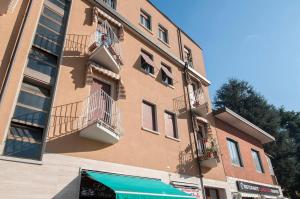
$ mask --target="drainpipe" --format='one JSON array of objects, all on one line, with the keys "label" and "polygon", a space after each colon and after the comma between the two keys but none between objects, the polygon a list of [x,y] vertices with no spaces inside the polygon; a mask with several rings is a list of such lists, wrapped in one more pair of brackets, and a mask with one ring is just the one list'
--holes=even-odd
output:
[{"label": "drainpipe", "polygon": [[12,67],[15,61],[16,55],[17,50],[19,46],[21,35],[24,29],[24,27],[26,23],[28,17],[29,11],[31,7],[32,4],[32,0],[29,0],[26,6],[26,7],[23,19],[22,19],[20,28],[17,34],[16,42],[14,44],[12,53],[9,60],[8,66],[5,72],[4,77],[3,83],[0,86],[0,104],[2,103],[3,97],[8,80],[9,79]]},{"label": "drainpipe", "polygon": [[[188,87],[187,88],[188,94],[187,93],[188,98],[189,114],[191,119],[192,127],[192,131],[194,136],[194,140],[196,144],[195,143],[196,151],[197,161],[199,169],[200,184],[201,186],[202,192],[204,199],[206,199],[206,196],[204,188],[203,180],[203,176],[200,162],[200,158],[198,152],[197,140],[197,136],[195,131],[193,119],[193,114],[191,110],[192,109],[190,95]],[[188,68],[188,63],[185,64],[184,72],[186,83],[187,85],[188,86],[187,72]]]}]

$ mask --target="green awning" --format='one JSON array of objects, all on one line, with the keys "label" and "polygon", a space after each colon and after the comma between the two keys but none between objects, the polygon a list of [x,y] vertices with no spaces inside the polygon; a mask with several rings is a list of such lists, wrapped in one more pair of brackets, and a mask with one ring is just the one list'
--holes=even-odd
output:
[{"label": "green awning", "polygon": [[87,177],[88,177],[108,187],[114,191],[116,195],[116,199],[174,199],[172,198],[181,199],[196,199],[192,196],[173,187],[173,186],[166,184],[159,180],[145,178],[129,176],[119,175],[115,174],[101,173],[93,171],[86,171]]}]

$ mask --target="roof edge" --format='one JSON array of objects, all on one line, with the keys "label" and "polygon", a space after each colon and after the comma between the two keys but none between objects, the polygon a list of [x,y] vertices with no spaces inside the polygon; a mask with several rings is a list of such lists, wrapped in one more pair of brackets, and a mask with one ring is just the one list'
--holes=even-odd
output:
[{"label": "roof edge", "polygon": [[262,129],[249,121],[241,116],[230,109],[226,107],[224,107],[217,110],[214,110],[213,113],[214,116],[218,115],[222,113],[226,113],[225,112],[236,118],[238,120],[239,120],[247,125],[252,128],[258,131],[262,134],[267,137],[273,141],[275,141],[275,138],[273,136],[266,132]]}]

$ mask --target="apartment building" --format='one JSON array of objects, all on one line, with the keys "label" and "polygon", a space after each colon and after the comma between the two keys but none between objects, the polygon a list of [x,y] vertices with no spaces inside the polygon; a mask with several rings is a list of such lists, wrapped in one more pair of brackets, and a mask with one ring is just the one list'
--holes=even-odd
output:
[{"label": "apartment building", "polygon": [[0,45],[1,69],[0,78],[1,92],[0,113],[1,117],[0,126],[1,153],[0,160],[0,196],[4,198],[126,198],[206,198],[230,198],[227,181],[218,147],[218,143],[208,90],[210,82],[206,77],[201,47],[147,0],[133,0],[129,1],[113,0],[3,0],[1,4],[0,29],[1,41]]},{"label": "apartment building", "polygon": [[214,112],[220,151],[229,188],[228,190],[231,194],[233,198],[282,198],[282,191],[278,183],[275,175],[273,169],[270,156],[264,152],[263,144],[275,141],[274,137],[250,122],[240,116],[228,108],[224,108]]}]

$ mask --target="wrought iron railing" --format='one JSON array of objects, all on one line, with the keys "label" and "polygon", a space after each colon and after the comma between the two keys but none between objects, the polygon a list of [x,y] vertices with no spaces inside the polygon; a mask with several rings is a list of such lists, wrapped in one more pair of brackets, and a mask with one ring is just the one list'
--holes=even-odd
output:
[{"label": "wrought iron railing", "polygon": [[122,64],[122,56],[120,42],[117,36],[107,20],[104,20],[100,26],[98,26],[97,31],[91,34],[90,39],[89,51],[93,51],[95,49],[99,46],[103,46],[107,47],[111,54],[114,58],[119,64]]},{"label": "wrought iron railing", "polygon": [[121,118],[119,109],[115,100],[112,99],[107,93],[102,90],[97,91],[99,92],[94,93],[88,97],[83,101],[82,107],[81,124],[82,128],[84,128],[91,124],[95,122],[98,122],[106,128],[107,128],[118,134],[121,134]]},{"label": "wrought iron railing", "polygon": [[209,137],[205,138],[199,138],[197,139],[197,143],[198,153],[201,160],[205,160],[213,158],[218,158],[218,148],[216,142],[213,138]]}]

